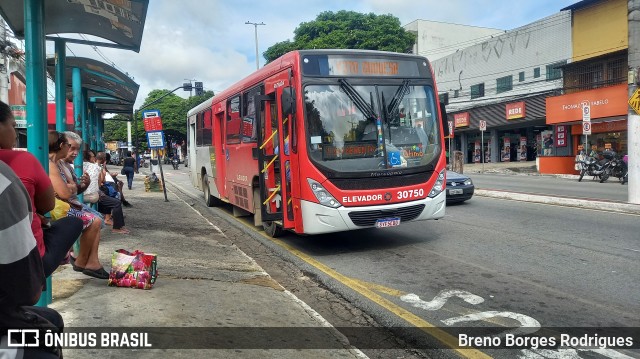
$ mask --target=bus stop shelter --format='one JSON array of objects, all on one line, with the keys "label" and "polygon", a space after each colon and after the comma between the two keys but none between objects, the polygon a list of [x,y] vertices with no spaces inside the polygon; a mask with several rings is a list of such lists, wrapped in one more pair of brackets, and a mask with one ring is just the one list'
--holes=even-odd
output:
[{"label": "bus stop shelter", "polygon": [[[45,40],[54,41],[56,55],[54,60],[56,104],[56,129],[63,130],[66,126],[66,101],[68,97],[66,68],[66,43],[74,43],[131,50],[139,53],[149,0],[108,1],[76,0],[1,0],[0,5],[0,14],[16,37],[25,40],[27,148],[40,162],[48,172],[47,96],[46,70],[47,66]],[[104,104],[99,108],[108,112],[131,105],[131,113],[137,90],[137,84],[128,98],[124,99],[113,96],[91,96],[103,94],[104,90],[96,91],[87,85],[83,90],[80,69],[74,67],[72,73],[77,70],[78,76],[71,75],[75,129],[86,139],[89,134],[89,129],[83,127],[83,113],[87,113],[91,99]],[[40,305],[48,305],[51,301],[51,291],[49,290],[41,296]],[[105,41],[86,39],[85,34]],[[97,125],[99,135],[96,140],[102,137],[100,129]],[[49,278],[47,284],[50,289],[51,283]],[[68,34],[78,34],[77,37]]]}]

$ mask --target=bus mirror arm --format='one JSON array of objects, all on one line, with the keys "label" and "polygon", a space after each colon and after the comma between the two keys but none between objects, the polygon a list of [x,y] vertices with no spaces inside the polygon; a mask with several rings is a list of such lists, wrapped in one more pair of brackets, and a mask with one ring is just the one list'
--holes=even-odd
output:
[{"label": "bus mirror arm", "polygon": [[440,102],[440,108],[442,127],[444,132],[444,136],[446,137],[450,135],[449,130],[447,114],[445,104],[444,102]]}]

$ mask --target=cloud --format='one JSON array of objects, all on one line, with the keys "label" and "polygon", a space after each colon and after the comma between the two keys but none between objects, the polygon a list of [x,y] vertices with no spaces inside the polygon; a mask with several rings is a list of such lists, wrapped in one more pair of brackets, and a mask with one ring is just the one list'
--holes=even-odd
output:
[{"label": "cloud", "polygon": [[[571,0],[523,0],[515,4],[502,0],[450,0],[445,2],[433,0],[355,0],[351,1],[331,0],[280,0],[276,1],[226,0],[150,0],[140,53],[100,47],[98,52],[86,45],[68,44],[75,54],[114,64],[117,68],[133,77],[140,87],[135,107],[139,107],[151,90],[158,89],[175,89],[188,79],[202,81],[206,90],[220,91],[235,83],[255,70],[255,27],[244,22],[265,22],[265,26],[257,26],[260,64],[264,64],[263,52],[275,43],[294,38],[294,30],[303,22],[313,21],[320,12],[328,11],[350,10],[363,13],[391,14],[399,18],[402,26],[418,19],[509,29],[523,25],[557,12],[563,7],[575,2]],[[53,45],[48,43],[48,53],[53,54]],[[189,95],[180,89],[176,94],[183,96]]]}]

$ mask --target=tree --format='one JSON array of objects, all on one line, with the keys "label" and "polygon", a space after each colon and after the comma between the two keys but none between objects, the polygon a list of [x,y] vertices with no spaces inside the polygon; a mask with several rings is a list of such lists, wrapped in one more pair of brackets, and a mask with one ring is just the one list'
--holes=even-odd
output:
[{"label": "tree", "polygon": [[[144,102],[142,111],[136,110],[136,120],[132,124],[132,138],[133,146],[142,149],[146,149],[147,145],[146,133],[144,129],[144,124],[142,120],[142,112],[146,109],[156,109],[160,111],[163,124],[163,129],[168,146],[171,141],[179,143],[186,140],[186,133],[187,129],[186,116],[188,111],[208,98],[213,97],[214,93],[211,91],[206,91],[200,96],[194,96],[184,99],[175,94],[170,94],[148,107],[144,108],[147,104],[152,103],[169,92],[169,90],[161,90],[157,89],[150,92]],[[131,118],[127,116],[117,115],[113,119],[105,121],[104,136],[105,141],[119,140],[122,141],[127,138],[127,127],[126,122]],[[136,136],[136,125],[137,127],[137,139]]]},{"label": "tree", "polygon": [[402,28],[399,19],[392,15],[376,15],[372,13],[366,14],[343,10],[336,12],[327,11],[320,13],[314,21],[304,22],[294,31],[294,41],[286,40],[275,44],[267,49],[263,54],[268,63],[289,51],[300,49],[357,49],[378,50],[403,53],[410,52],[415,42],[415,35]]}]

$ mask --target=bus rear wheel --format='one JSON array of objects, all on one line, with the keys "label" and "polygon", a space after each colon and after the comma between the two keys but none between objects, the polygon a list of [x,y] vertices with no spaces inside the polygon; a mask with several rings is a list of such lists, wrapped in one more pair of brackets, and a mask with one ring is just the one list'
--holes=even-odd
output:
[{"label": "bus rear wheel", "polygon": [[281,226],[280,226],[276,223],[272,221],[266,221],[268,222],[263,222],[263,227],[266,234],[273,238],[277,238],[283,234],[283,230]]}]

